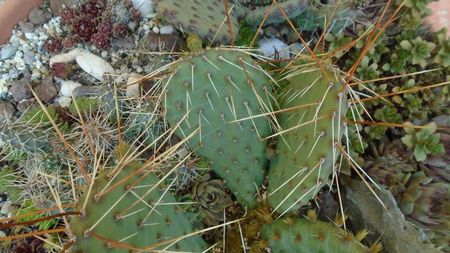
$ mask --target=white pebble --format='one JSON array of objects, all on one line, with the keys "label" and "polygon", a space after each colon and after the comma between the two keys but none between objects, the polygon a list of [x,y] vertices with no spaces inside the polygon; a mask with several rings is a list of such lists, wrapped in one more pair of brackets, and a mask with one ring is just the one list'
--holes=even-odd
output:
[{"label": "white pebble", "polygon": [[155,25],[152,29],[153,32],[155,33],[159,33],[159,28],[156,26]]},{"label": "white pebble", "polygon": [[113,73],[114,71],[113,67],[106,61],[100,57],[88,51],[83,51],[76,56],[75,59],[79,66],[86,72],[95,78],[100,81],[103,81],[103,75],[107,73]]},{"label": "white pebble", "polygon": [[71,97],[74,89],[83,85],[80,83],[68,80],[69,81],[61,81],[61,92],[60,90],[61,95],[67,97]]},{"label": "white pebble", "polygon": [[161,34],[172,34],[174,31],[174,27],[170,25],[167,25],[163,26],[159,29]]},{"label": "white pebble", "polygon": [[126,96],[129,97],[139,97],[140,95],[140,85],[139,83],[143,76],[139,74],[133,73],[131,73],[128,78],[126,90]]},{"label": "white pebble", "polygon": [[153,1],[149,0],[132,0],[134,7],[140,11],[142,16],[145,16],[149,14],[153,13]]},{"label": "white pebble", "polygon": [[272,58],[278,57],[280,59],[288,59],[290,58],[290,54],[288,49],[288,45],[284,42],[278,39],[274,38],[269,38],[271,39],[263,39],[258,42],[259,46],[260,46],[259,50],[261,51],[264,56]]},{"label": "white pebble", "polygon": [[58,99],[58,103],[59,103],[61,107],[65,108],[69,107],[70,104],[72,100],[70,97],[65,97],[63,96]]}]

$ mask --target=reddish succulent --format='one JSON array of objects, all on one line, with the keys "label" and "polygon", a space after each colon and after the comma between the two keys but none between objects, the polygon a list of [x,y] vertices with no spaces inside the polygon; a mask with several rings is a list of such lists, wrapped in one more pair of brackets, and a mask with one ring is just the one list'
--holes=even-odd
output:
[{"label": "reddish succulent", "polygon": [[116,37],[123,38],[127,36],[128,32],[128,28],[126,24],[121,23],[117,23],[113,25],[113,35]]},{"label": "reddish succulent", "polygon": [[65,49],[69,49],[75,47],[76,43],[77,45],[77,40],[73,38],[66,38],[62,41],[62,45]]},{"label": "reddish succulent", "polygon": [[76,34],[81,37],[84,41],[89,41],[91,40],[91,36],[96,32],[96,26],[94,21],[93,21],[89,18],[84,18],[77,20],[73,27]]},{"label": "reddish succulent", "polygon": [[86,14],[92,17],[96,17],[100,15],[102,11],[105,7],[106,6],[106,2],[104,1],[99,1],[91,0],[81,6],[81,12]]},{"label": "reddish succulent", "polygon": [[46,42],[44,46],[45,50],[50,53],[57,53],[61,51],[62,49],[62,44],[60,39],[56,38],[49,38]]},{"label": "reddish succulent", "polygon": [[133,7],[130,10],[130,12],[132,20],[136,21],[140,21],[141,19],[141,12],[137,9]]},{"label": "reddish succulent", "polygon": [[105,34],[110,35],[112,32],[112,27],[111,23],[105,22],[103,22],[99,24],[97,28],[99,32]]},{"label": "reddish succulent", "polygon": [[60,78],[65,79],[68,77],[72,70],[71,66],[67,63],[55,63],[51,65],[51,71],[50,71],[52,75]]},{"label": "reddish succulent", "polygon": [[72,24],[74,20],[77,16],[77,14],[76,10],[70,8],[66,8],[62,10],[61,15],[62,23],[67,24]]},{"label": "reddish succulent", "polygon": [[101,48],[103,49],[109,47],[110,43],[110,36],[106,34],[102,33],[95,33],[91,38],[91,39],[93,43],[97,48]]},{"label": "reddish succulent", "polygon": [[123,5],[128,9],[129,9],[133,8],[133,4],[131,0],[122,0]]}]

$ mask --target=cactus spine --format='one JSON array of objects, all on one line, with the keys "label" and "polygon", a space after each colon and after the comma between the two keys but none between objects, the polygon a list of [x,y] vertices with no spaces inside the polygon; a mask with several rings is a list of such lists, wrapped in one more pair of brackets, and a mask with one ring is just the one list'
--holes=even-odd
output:
[{"label": "cactus spine", "polygon": [[223,178],[240,203],[251,207],[256,203],[255,196],[258,187],[262,184],[267,160],[265,156],[266,141],[261,140],[270,133],[269,121],[264,117],[253,117],[262,113],[270,107],[268,100],[270,94],[269,81],[264,71],[259,68],[249,55],[236,50],[224,49],[211,49],[195,53],[182,60],[173,74],[166,79],[166,106],[168,123],[173,127],[179,126],[176,130],[176,134],[182,138],[192,137],[188,140],[188,146],[199,155],[208,159],[215,173]]},{"label": "cactus spine", "polygon": [[332,173],[338,152],[336,145],[340,143],[340,139],[343,132],[341,128],[347,108],[346,93],[338,73],[329,63],[323,61],[319,64],[315,62],[297,66],[285,77],[290,83],[280,92],[279,102],[282,110],[287,110],[278,118],[282,129],[278,134],[277,154],[271,162],[269,176],[269,188],[268,203],[279,213],[283,214],[304,205],[315,196],[319,189],[329,181],[329,177]]}]

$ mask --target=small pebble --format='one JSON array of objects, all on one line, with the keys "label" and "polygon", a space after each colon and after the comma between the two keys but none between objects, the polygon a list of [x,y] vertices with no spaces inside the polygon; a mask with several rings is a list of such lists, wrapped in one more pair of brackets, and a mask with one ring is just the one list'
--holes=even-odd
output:
[{"label": "small pebble", "polygon": [[70,97],[65,97],[63,96],[59,98],[58,101],[58,102],[60,106],[65,108],[69,107],[70,104],[72,100]]},{"label": "small pebble", "polygon": [[19,25],[21,30],[25,33],[32,33],[34,30],[34,24],[33,24],[29,22],[23,21],[19,21]]},{"label": "small pebble", "polygon": [[68,80],[69,81],[62,81],[61,84],[61,88],[60,92],[62,96],[69,97],[71,97],[73,93],[73,90],[78,87],[83,86],[80,83]]},{"label": "small pebble", "polygon": [[174,30],[173,26],[169,25],[165,25],[167,26],[162,26],[159,30],[160,34],[171,34],[175,31]]},{"label": "small pebble", "polygon": [[7,45],[2,48],[0,53],[1,59],[2,60],[8,59],[13,56],[16,52],[17,51],[17,47],[11,45]]},{"label": "small pebble", "polygon": [[16,110],[13,104],[6,102],[0,101],[0,122],[5,121],[11,118],[14,114]]},{"label": "small pebble", "polygon": [[19,102],[23,100],[31,97],[32,95],[31,91],[28,86],[30,84],[29,80],[24,79],[20,79],[22,80],[15,81],[11,86],[9,90],[14,100],[14,101]]},{"label": "small pebble", "polygon": [[159,33],[159,28],[156,26],[155,25],[152,29],[153,32],[157,34]]}]

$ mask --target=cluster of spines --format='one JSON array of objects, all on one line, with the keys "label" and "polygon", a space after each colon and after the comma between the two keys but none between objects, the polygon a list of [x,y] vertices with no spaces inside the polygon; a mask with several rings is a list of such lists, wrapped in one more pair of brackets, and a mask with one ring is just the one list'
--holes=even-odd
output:
[{"label": "cluster of spines", "polygon": [[339,153],[338,147],[343,132],[344,118],[347,106],[345,87],[337,72],[327,62],[311,63],[312,62],[294,67],[292,72],[285,75],[289,83],[280,93],[279,98],[280,106],[283,111],[279,118],[280,130],[273,136],[278,136],[278,140],[275,157],[271,162],[269,172],[269,189],[268,202],[276,212],[283,214],[295,210],[299,207],[308,203],[324,185],[329,182],[330,175],[335,176],[336,170],[335,164]]},{"label": "cluster of spines", "polygon": [[254,196],[263,180],[266,163],[265,153],[266,141],[261,140],[271,131],[268,120],[260,115],[271,106],[268,100],[269,95],[268,80],[265,72],[257,67],[256,63],[245,53],[234,50],[216,50],[212,49],[199,52],[182,60],[172,75],[166,79],[166,99],[167,119],[172,127],[177,127],[176,134],[183,139],[190,138],[188,142],[190,148],[209,161],[213,170],[221,177],[225,179],[227,185],[243,205],[253,206],[256,202]]}]

